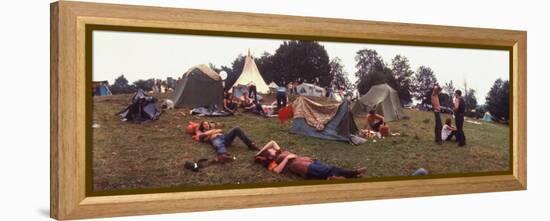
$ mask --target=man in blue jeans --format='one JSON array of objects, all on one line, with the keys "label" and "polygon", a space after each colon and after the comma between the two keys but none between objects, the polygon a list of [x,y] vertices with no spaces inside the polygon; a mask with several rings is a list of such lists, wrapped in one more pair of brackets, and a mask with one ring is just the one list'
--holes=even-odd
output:
[{"label": "man in blue jeans", "polygon": [[222,163],[230,161],[234,159],[227,151],[227,147],[231,145],[235,138],[239,138],[247,145],[249,150],[259,150],[255,143],[247,136],[241,128],[237,127],[230,129],[227,133],[223,133],[221,129],[212,128],[209,122],[205,121],[200,123],[198,128],[197,135],[200,141],[210,143],[215,149],[217,153],[217,157],[218,161]]},{"label": "man in blue jeans", "polygon": [[287,106],[287,88],[284,86],[279,86],[277,89],[276,97],[277,99],[277,110],[278,110],[282,108]]},{"label": "man in blue jeans", "polygon": [[346,169],[328,165],[310,157],[303,156],[299,156],[286,150],[282,150],[280,146],[274,141],[269,141],[261,150],[256,153],[255,161],[261,164],[270,171],[279,174],[283,172],[285,168],[289,171],[306,179],[337,179],[358,178],[362,176],[366,170],[364,167],[356,169]]}]

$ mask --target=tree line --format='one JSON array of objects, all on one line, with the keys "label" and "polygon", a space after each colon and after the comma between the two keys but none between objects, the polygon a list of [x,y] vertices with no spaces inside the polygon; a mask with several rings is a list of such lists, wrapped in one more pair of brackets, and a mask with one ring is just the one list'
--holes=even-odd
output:
[{"label": "tree line", "polygon": [[[402,105],[411,103],[414,99],[419,101],[423,104],[431,104],[431,92],[434,85],[439,84],[444,90],[440,95],[440,102],[443,106],[452,107],[452,96],[457,87],[452,80],[441,84],[437,80],[435,72],[428,66],[421,66],[413,71],[407,57],[400,55],[393,57],[389,63],[385,62],[375,49],[363,49],[356,52],[355,59],[357,71],[353,74],[357,77],[357,82],[350,82],[344,69],[341,59],[337,57],[331,59],[323,45],[315,41],[289,40],[282,43],[273,55],[266,52],[253,59],[266,83],[273,82],[279,85],[285,85],[291,82],[301,82],[314,83],[322,87],[343,89],[347,90],[356,89],[362,95],[368,92],[371,87],[378,84],[386,83],[397,91]],[[462,90],[466,105],[468,110],[477,110],[476,113],[490,111],[494,117],[508,119],[508,112],[509,82],[498,78],[494,83],[486,97],[484,106],[478,105],[476,91],[465,84]],[[214,64],[209,64],[211,68],[217,72],[225,71],[228,75],[225,81],[226,89],[230,88],[238,78],[244,68],[245,55],[239,55],[228,65],[222,65],[218,67]],[[115,94],[120,93],[129,93],[141,88],[145,90],[151,90],[154,80],[139,80],[130,85],[123,75],[116,79],[110,90]]]}]

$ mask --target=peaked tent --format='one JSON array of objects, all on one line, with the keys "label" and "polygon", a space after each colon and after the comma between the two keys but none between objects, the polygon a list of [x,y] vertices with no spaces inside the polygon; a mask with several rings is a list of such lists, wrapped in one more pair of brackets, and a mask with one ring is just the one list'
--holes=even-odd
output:
[{"label": "peaked tent", "polygon": [[492,120],[492,114],[491,116],[490,112],[485,112],[483,119],[483,120],[487,122],[491,122]]},{"label": "peaked tent", "polygon": [[255,62],[249,52],[246,58],[245,59],[243,70],[238,78],[232,86],[247,85],[252,82],[256,87],[257,92],[259,93],[266,94],[269,92],[269,88],[267,84],[265,82],[259,71]]},{"label": "peaked tent", "polygon": [[305,83],[303,83],[295,87],[298,94],[305,96],[313,96],[320,97],[325,96],[326,91],[325,90],[324,88],[317,86],[313,84]]},{"label": "peaked tent", "polygon": [[132,98],[132,103],[126,108],[118,113],[117,114],[122,120],[127,121],[136,122],[140,122],[158,119],[161,113],[156,106],[156,98],[147,95],[142,89],[138,89]]},{"label": "peaked tent", "polygon": [[371,108],[376,108],[376,112],[381,115],[383,115],[386,121],[391,121],[401,119],[405,117],[400,104],[400,100],[396,91],[387,84],[377,84],[379,85],[372,86],[371,89],[356,102],[353,112],[359,115],[366,115]]},{"label": "peaked tent", "polygon": [[319,138],[323,139],[350,142],[352,138],[358,131],[358,129],[349,108],[349,102],[346,100],[340,104],[331,104],[325,105],[317,103],[305,97],[301,96],[294,101],[293,106],[294,117],[292,126],[290,132]]},{"label": "peaked tent", "polygon": [[223,104],[223,88],[221,79],[218,73],[214,71],[206,65],[202,64],[191,68],[183,75],[181,80],[178,83],[172,95],[172,100],[176,107],[203,107],[216,105],[221,108]]},{"label": "peaked tent", "polygon": [[267,86],[272,89],[277,89],[279,87],[275,82],[272,82]]}]

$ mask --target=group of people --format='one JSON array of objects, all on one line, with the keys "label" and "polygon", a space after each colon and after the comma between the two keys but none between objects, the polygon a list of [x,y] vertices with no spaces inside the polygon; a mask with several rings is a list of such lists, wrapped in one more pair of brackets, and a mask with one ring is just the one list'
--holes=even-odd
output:
[{"label": "group of people", "polygon": [[236,158],[228,153],[228,148],[237,137],[246,144],[249,150],[257,151],[254,157],[255,162],[260,164],[270,171],[279,174],[286,170],[294,174],[302,177],[306,179],[337,179],[356,178],[361,177],[366,170],[365,168],[351,169],[345,169],[328,165],[316,159],[305,156],[300,156],[282,149],[274,140],[270,141],[260,149],[244,131],[240,127],[235,127],[224,133],[222,129],[207,121],[203,121],[197,127],[195,137],[202,142],[209,143],[215,150],[217,154],[217,162],[224,163],[232,161]]},{"label": "group of people", "polygon": [[[264,109],[258,98],[258,95],[256,87],[254,84],[250,83],[247,87],[247,91],[242,93],[241,97],[235,97],[233,93],[225,92],[224,97],[223,109],[227,112],[234,113],[238,110],[239,107],[243,108],[246,111],[258,114],[263,116],[270,115]],[[288,102],[287,89],[285,86],[279,86],[276,90],[276,107],[275,112],[282,108],[287,106]]]},{"label": "group of people", "polygon": [[464,123],[464,119],[466,108],[464,99],[460,90],[454,91],[453,112],[455,120],[455,127],[452,126],[452,121],[450,117],[445,120],[445,125],[442,124],[441,117],[441,107],[439,97],[439,95],[442,90],[441,86],[435,85],[432,91],[431,98],[432,107],[434,112],[435,122],[435,142],[438,144],[442,144],[443,140],[447,141],[451,141],[453,136],[456,136],[456,141],[460,147],[465,146],[466,144],[466,137],[463,130]]}]

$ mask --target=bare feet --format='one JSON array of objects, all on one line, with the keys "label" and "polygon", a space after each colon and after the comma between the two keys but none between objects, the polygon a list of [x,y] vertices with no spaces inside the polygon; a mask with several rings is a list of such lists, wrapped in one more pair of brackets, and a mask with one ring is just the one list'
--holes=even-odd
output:
[{"label": "bare feet", "polygon": [[356,169],[356,173],[358,173],[354,176],[358,178],[363,176],[366,171],[366,167],[363,167]]}]

